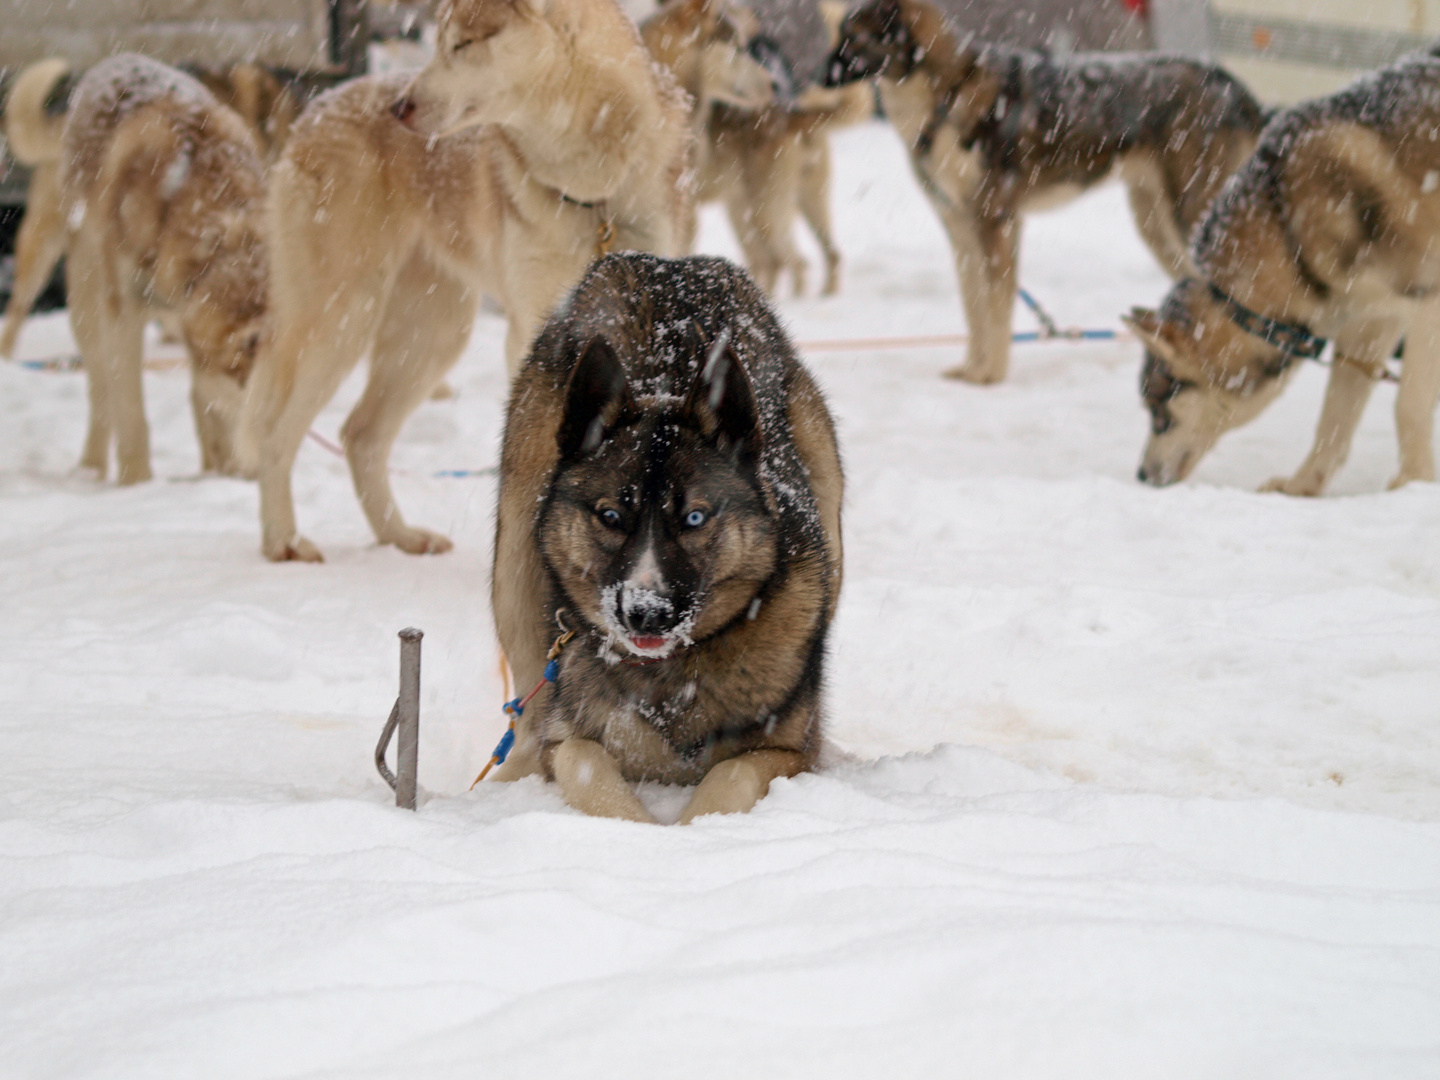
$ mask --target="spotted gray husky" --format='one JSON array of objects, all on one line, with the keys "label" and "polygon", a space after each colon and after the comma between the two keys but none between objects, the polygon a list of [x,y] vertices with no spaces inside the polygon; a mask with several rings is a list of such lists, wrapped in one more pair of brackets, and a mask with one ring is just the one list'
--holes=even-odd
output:
[{"label": "spotted gray husky", "polygon": [[680,821],[710,812],[747,812],[775,779],[813,767],[821,741],[821,694],[826,635],[841,585],[841,471],[832,422],[821,395],[749,276],[722,259],[695,257],[673,261],[630,252],[599,260],[542,332],[512,390],[503,445],[493,595],[498,637],[521,687],[540,680],[552,642],[567,630],[575,633],[560,653],[558,680],[528,708],[517,727],[517,751],[498,775],[503,780],[542,769],[573,806],[595,815],[653,820],[627,784],[646,779],[698,786]]}]

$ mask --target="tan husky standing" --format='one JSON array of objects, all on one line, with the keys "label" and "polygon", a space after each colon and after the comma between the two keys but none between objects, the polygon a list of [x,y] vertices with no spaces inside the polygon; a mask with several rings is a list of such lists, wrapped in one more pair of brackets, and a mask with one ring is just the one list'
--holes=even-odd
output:
[{"label": "tan husky standing", "polygon": [[[864,85],[829,91],[811,85],[795,100],[775,101],[774,73],[755,56],[762,51],[772,63],[782,63],[778,48],[758,33],[758,21],[748,9],[711,0],[670,0],[641,24],[642,37],[655,58],[668,67],[694,100],[693,125],[697,141],[695,172],[697,202],[723,201],[752,275],[765,291],[774,293],[781,273],[791,272],[797,294],[804,291],[806,265],[792,238],[797,212],[804,217],[820,244],[826,260],[825,294],[838,290],[840,254],[833,240],[829,209],[829,130],[865,119],[873,113],[872,92]],[[781,72],[787,89],[793,89],[793,73]],[[829,15],[837,31],[843,8]]]},{"label": "tan husky standing", "polygon": [[1191,271],[1184,238],[1223,184],[1253,150],[1266,116],[1256,101],[1231,75],[1214,66],[1163,55],[1083,55],[1061,58],[962,40],[937,8],[922,0],[870,0],[847,17],[825,79],[831,86],[876,76],[885,110],[909,149],[913,170],[951,240],[970,337],[965,362],[943,374],[977,383],[1000,382],[1008,369],[1022,215],[1059,205],[1117,173],[1126,182],[1138,230],[1164,269],[1175,278]]},{"label": "tan husky standing", "polygon": [[[54,57],[29,66],[18,77],[6,105],[5,124],[14,158],[33,169],[26,193],[25,211],[16,240],[14,283],[0,336],[0,357],[12,357],[21,328],[64,253],[65,229],[60,209],[59,146],[72,85],[70,65]],[[272,71],[252,63],[239,63],[225,69],[188,71],[219,100],[246,120],[266,161],[274,160],[303,104],[298,95]],[[168,335],[183,339],[173,312],[159,315]]]},{"label": "tan husky standing", "polygon": [[266,329],[266,269],[263,236],[263,166],[247,126],[190,76],[141,56],[121,54],[93,67],[78,84],[64,129],[61,150],[61,214],[66,227],[70,320],[85,363],[90,403],[89,429],[80,466],[105,474],[112,437],[116,444],[119,483],[136,483],[151,477],[148,428],[142,402],[142,337],[144,324],[161,311],[177,313],[193,364],[192,402],[206,471],[238,472],[232,441],[245,383]]},{"label": "tan husky standing", "polygon": [[1328,338],[1334,341],[1334,358],[1314,446],[1294,475],[1272,480],[1263,489],[1317,496],[1343,463],[1371,390],[1403,336],[1404,354],[1395,405],[1400,467],[1390,486],[1435,479],[1432,426],[1440,384],[1440,59],[1422,54],[1372,74],[1336,94],[1286,111],[1268,128],[1256,152],[1228,185],[1199,228],[1192,251],[1201,276],[1175,284],[1158,312],[1136,309],[1128,321],[1149,348],[1141,389],[1152,416],[1152,431],[1138,476],[1149,484],[1166,485],[1185,478],[1224,432],[1251,420],[1279,395],[1301,360],[1318,357]]},{"label": "tan husky standing", "polygon": [[[775,295],[782,275],[789,273],[795,295],[805,293],[808,267],[794,240],[796,216],[803,218],[821,248],[826,267],[821,295],[834,295],[840,288],[841,253],[834,239],[830,212],[831,132],[869,119],[875,112],[874,90],[869,84],[857,83],[835,89],[810,85],[790,71],[788,80],[796,91],[794,99],[757,110],[722,105],[711,110],[700,169],[699,199],[723,201],[752,275],[767,293]],[[847,8],[836,0],[820,0],[818,7],[829,36],[829,47],[835,47]]]},{"label": "tan husky standing", "polygon": [[680,248],[688,212],[689,112],[685,95],[650,58],[630,21],[612,0],[450,0],[439,11],[437,55],[409,86],[390,78],[359,79],[318,98],[298,121],[270,182],[275,343],[253,378],[245,428],[260,470],[262,553],[271,560],[320,560],[319,549],[297,533],[289,479],[295,456],[312,421],[362,355],[370,353],[370,381],[341,431],[357,494],[378,540],[414,554],[449,550],[449,539],[406,523],[393,499],[388,476],[389,450],[407,416],[430,394],[465,346],[482,293],[497,299],[510,319],[505,356],[513,375],[542,320],[598,254],[613,248],[672,253]]}]

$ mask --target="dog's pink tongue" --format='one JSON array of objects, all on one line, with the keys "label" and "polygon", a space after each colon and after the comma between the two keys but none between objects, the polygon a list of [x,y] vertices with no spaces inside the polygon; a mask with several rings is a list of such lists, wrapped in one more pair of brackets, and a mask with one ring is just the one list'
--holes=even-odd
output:
[{"label": "dog's pink tongue", "polygon": [[630,640],[633,646],[638,650],[649,651],[663,648],[666,643],[666,638],[659,636],[633,636]]}]

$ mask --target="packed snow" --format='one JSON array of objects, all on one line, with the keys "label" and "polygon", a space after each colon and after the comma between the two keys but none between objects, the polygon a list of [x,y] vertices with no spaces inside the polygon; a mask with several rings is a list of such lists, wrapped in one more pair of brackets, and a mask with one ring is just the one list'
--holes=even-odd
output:
[{"label": "packed snow", "polygon": [[[72,475],[86,419],[82,376],[0,366],[0,1075],[22,1077],[928,1076],[1245,1078],[1436,1077],[1440,1065],[1440,486],[1382,490],[1396,463],[1391,386],[1379,388],[1331,497],[1306,501],[1253,491],[1303,459],[1318,413],[1325,372],[1312,365],[1258,423],[1228,436],[1184,486],[1156,491],[1133,480],[1148,423],[1136,391],[1140,349],[1131,341],[1018,345],[1008,383],[983,389],[939,379],[958,347],[807,352],[836,413],[847,470],[845,589],[833,640],[828,697],[836,764],[775,786],[752,813],[666,828],[583,818],[538,779],[467,789],[505,726],[487,595],[494,475],[433,476],[495,464],[503,402],[502,319],[485,315],[452,379],[459,396],[422,405],[396,445],[397,495],[411,521],[448,532],[454,552],[420,559],[374,545],[341,460],[311,442],[295,468],[300,526],[327,554],[325,565],[269,565],[260,558],[255,486],[195,475],[199,463],[183,373],[146,376],[157,480],[128,490]],[[834,203],[848,277],[841,297],[783,299],[781,310],[797,341],[962,331],[948,250],[888,128],[873,123],[837,136]],[[1117,314],[1166,290],[1113,186],[1026,225],[1021,277],[1063,325],[1118,328]],[[370,759],[396,691],[399,628],[425,630],[418,813],[396,810]],[[42,358],[74,348],[61,314],[28,325],[21,357]],[[331,439],[361,387],[355,377],[316,424]],[[705,216],[703,248],[736,254],[722,214]],[[648,787],[644,799],[673,820],[684,793]]]}]

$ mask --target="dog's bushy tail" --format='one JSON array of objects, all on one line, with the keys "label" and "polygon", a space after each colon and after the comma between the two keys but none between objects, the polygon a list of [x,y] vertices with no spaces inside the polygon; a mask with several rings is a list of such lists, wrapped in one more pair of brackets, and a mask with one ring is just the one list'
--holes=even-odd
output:
[{"label": "dog's bushy tail", "polygon": [[59,160],[70,87],[70,64],[62,59],[52,58],[37,62],[22,71],[13,84],[4,110],[4,127],[11,153],[22,165],[33,166]]}]

